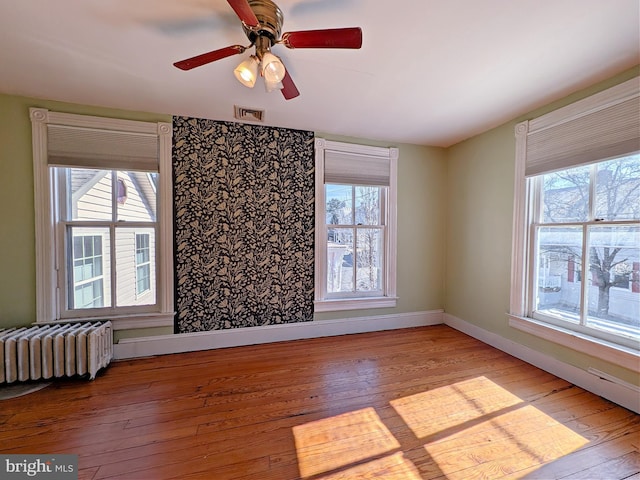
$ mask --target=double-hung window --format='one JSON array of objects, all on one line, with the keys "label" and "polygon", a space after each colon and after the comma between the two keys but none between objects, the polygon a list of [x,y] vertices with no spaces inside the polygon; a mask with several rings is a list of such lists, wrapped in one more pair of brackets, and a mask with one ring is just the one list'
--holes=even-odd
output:
[{"label": "double-hung window", "polygon": [[373,147],[316,139],[316,279],[315,312],[396,306],[396,177],[398,150],[394,148]]},{"label": "double-hung window", "polygon": [[32,109],[36,211],[37,321],[44,322],[61,320],[102,318],[113,320],[115,328],[173,325],[173,310],[170,170],[171,129],[169,124],[127,121],[58,113],[40,109]]},{"label": "double-hung window", "polygon": [[638,78],[546,115],[516,126],[517,154],[514,241],[512,267],[511,325],[515,327],[636,370],[640,340],[640,96]]}]

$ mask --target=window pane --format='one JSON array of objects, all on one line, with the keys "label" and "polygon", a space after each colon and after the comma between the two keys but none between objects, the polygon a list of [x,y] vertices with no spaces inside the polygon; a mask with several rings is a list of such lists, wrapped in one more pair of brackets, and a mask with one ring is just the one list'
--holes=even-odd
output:
[{"label": "window pane", "polygon": [[68,211],[68,217],[73,220],[112,220],[112,192],[111,171],[105,170],[84,169],[74,168],[65,168],[67,199]]},{"label": "window pane", "polygon": [[[151,228],[116,227],[116,238],[115,251],[117,276],[116,281],[116,306],[150,305],[156,302],[155,274],[156,270],[155,253],[155,230]],[[142,237],[147,237],[147,241]]]},{"label": "window pane", "polygon": [[640,338],[640,226],[598,226],[589,228],[589,265],[588,312],[587,325],[591,327],[606,330],[623,336]]},{"label": "window pane", "polygon": [[126,198],[122,201],[117,201],[117,221],[156,222],[156,216],[157,202],[156,187],[154,181],[154,177],[145,172],[131,172],[119,171],[117,173],[118,183],[122,184],[126,193]]},{"label": "window pane", "polygon": [[589,196],[590,166],[585,166],[544,175],[542,191],[543,205],[543,223],[553,223],[587,221],[589,212]]},{"label": "window pane", "polygon": [[357,270],[357,291],[377,291],[382,290],[382,229],[359,228],[356,230],[357,240],[356,264]]},{"label": "window pane", "polygon": [[381,213],[380,206],[380,187],[373,187],[357,186],[355,187],[356,205],[356,224],[361,225],[381,225],[380,217]]},{"label": "window pane", "polygon": [[[72,265],[69,271],[69,309],[77,309],[96,308],[110,306],[110,285],[109,274],[110,270],[109,237],[109,229],[105,227],[68,227],[67,233],[71,250],[70,261]],[[107,246],[103,251],[103,245]]]},{"label": "window pane", "polygon": [[353,212],[353,187],[349,185],[337,185],[327,184],[325,187],[326,209],[326,221],[327,225],[354,225]]},{"label": "window pane", "polygon": [[635,155],[601,163],[597,165],[596,186],[596,218],[604,220],[621,220],[640,219],[640,155]]},{"label": "window pane", "polygon": [[330,228],[328,231],[327,256],[327,293],[348,292],[352,292],[354,289],[353,281],[354,269],[354,251],[353,244],[354,238],[353,229],[349,228]]},{"label": "window pane", "polygon": [[579,323],[580,317],[582,268],[582,227],[543,227],[538,229],[538,241],[536,256],[538,268],[536,276],[537,289],[536,294],[536,310],[555,316],[574,323]]}]

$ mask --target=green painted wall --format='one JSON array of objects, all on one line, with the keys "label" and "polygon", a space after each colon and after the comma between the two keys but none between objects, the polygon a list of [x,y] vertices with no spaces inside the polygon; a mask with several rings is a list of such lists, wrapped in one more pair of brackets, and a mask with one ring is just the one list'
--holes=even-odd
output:
[{"label": "green painted wall", "polygon": [[541,339],[509,327],[507,315],[509,308],[511,247],[515,161],[515,126],[518,122],[536,117],[634,77],[640,73],[640,68],[634,68],[588,89],[579,92],[449,148],[447,152],[447,179],[446,200],[443,206],[447,213],[446,234],[446,290],[444,302],[446,312],[470,323],[508,339],[580,368],[594,367],[635,384],[640,384],[638,374],[594,358],[588,355]]},{"label": "green painted wall", "polygon": [[35,320],[35,261],[33,172],[31,154],[31,134],[28,110],[18,98],[0,95],[0,290],[0,327],[24,325]]},{"label": "green painted wall", "polygon": [[45,108],[60,112],[147,121],[160,121],[171,122],[171,116],[109,109],[28,98],[0,94],[0,328],[5,327],[28,325],[35,320],[35,229],[32,150],[31,141],[31,123],[29,117],[29,107]]}]

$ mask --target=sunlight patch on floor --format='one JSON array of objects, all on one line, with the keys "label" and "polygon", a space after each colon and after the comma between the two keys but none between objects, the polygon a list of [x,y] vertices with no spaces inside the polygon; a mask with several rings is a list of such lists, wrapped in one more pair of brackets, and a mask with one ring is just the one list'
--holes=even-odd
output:
[{"label": "sunlight patch on floor", "polygon": [[[523,403],[520,398],[503,389],[484,377],[480,377],[391,401],[390,403],[414,433],[417,438],[424,438],[453,428],[457,429],[462,424],[482,418],[489,414]],[[432,415],[434,411],[438,412],[437,416]]]},{"label": "sunlight patch on floor", "polygon": [[[397,449],[401,446],[381,420],[372,407],[300,425],[293,428],[300,472],[303,478],[334,471],[376,456],[385,454]],[[326,478],[344,478],[330,476]]]},{"label": "sunlight patch on floor", "polygon": [[[481,376],[428,391],[393,400],[389,403],[415,437],[407,442],[406,434],[397,438],[404,438],[405,445],[400,444],[373,408],[367,408],[300,425],[293,428],[300,474],[303,479],[324,480],[382,478],[404,480],[419,480],[423,475],[451,479],[517,477],[518,473],[551,462],[572,453],[590,442],[537,408],[485,377]],[[405,454],[416,448],[423,448],[432,461],[418,464],[420,471]]]},{"label": "sunlight patch on floor", "polygon": [[449,478],[467,478],[468,474],[467,468],[474,468],[474,472],[483,471],[488,475],[507,475],[531,467],[556,460],[586,445],[589,441],[532,406],[527,405],[455,433],[445,439],[426,444],[425,449],[441,470]]},{"label": "sunlight patch on floor", "polygon": [[[482,472],[489,477],[508,475],[528,467],[556,460],[586,445],[588,441],[543,412],[512,394],[484,377],[480,377],[393,401],[392,405],[418,438],[425,441],[424,448],[442,473],[449,478],[468,478],[468,468],[473,468],[474,475]],[[431,415],[436,404],[439,415]]]}]

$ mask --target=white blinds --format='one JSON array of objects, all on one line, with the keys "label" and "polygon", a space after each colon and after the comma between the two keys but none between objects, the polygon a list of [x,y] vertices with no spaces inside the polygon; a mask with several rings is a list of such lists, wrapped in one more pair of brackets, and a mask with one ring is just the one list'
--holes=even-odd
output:
[{"label": "white blinds", "polygon": [[47,144],[48,164],[57,166],[145,171],[158,171],[158,161],[159,155],[158,136],[154,134],[126,132],[113,130],[85,128],[48,124],[47,129]]},{"label": "white blinds", "polygon": [[530,133],[527,139],[527,156],[526,175],[530,176],[554,170],[564,169],[583,164],[627,154],[640,150],[640,109],[637,97],[618,104],[571,120],[538,132]]},{"label": "white blinds", "polygon": [[639,79],[634,79],[591,98],[576,103],[530,122],[526,140],[526,159],[525,176],[531,176],[634,153],[640,150],[640,112]]},{"label": "white blinds", "polygon": [[390,186],[390,161],[389,156],[381,156],[370,154],[363,154],[326,149],[324,152],[324,183],[331,183],[357,185],[365,185],[386,186]]}]

